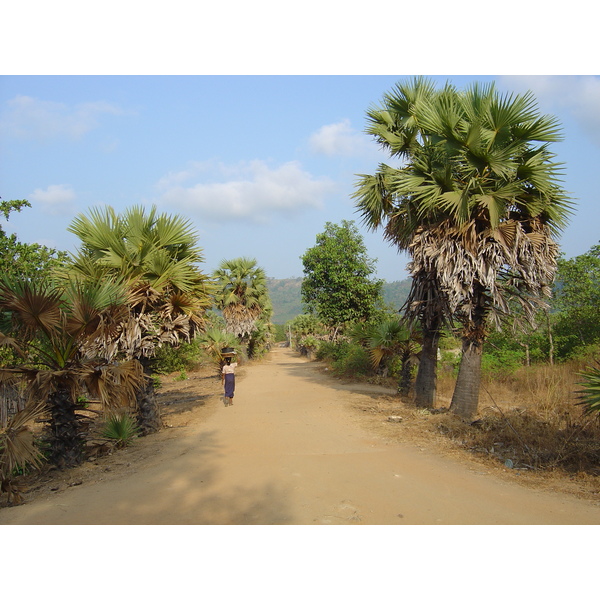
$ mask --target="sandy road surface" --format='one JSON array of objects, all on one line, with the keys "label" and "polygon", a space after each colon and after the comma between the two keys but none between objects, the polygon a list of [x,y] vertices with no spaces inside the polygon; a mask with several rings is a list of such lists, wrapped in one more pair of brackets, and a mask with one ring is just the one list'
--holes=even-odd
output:
[{"label": "sandy road surface", "polygon": [[533,490],[500,480],[449,458],[437,456],[407,445],[390,444],[367,432],[339,399],[341,395],[360,393],[338,385],[288,349],[276,348],[264,363],[252,366],[238,385],[233,407],[225,407],[220,403],[207,419],[191,424],[163,442],[160,451],[134,471],[120,478],[83,485],[28,504],[0,510],[0,524],[412,524],[600,524],[600,507],[563,495]]}]

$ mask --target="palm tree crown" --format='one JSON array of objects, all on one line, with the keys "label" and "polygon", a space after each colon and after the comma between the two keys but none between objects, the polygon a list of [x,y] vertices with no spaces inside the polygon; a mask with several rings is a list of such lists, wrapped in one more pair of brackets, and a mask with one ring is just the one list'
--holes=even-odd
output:
[{"label": "palm tree crown", "polygon": [[77,255],[73,256],[69,269],[69,276],[77,279],[100,280],[109,277],[126,282],[130,295],[131,318],[124,323],[117,347],[129,357],[152,356],[156,347],[165,342],[176,346],[182,338],[187,340],[204,328],[204,313],[212,304],[210,296],[212,289],[209,277],[200,271],[199,265],[203,260],[202,250],[197,246],[197,237],[189,221],[177,215],[158,214],[155,206],[147,212],[144,207],[133,206],[119,216],[111,206],[104,209],[90,209],[89,216],[79,215],[68,229],[82,240],[82,245]]},{"label": "palm tree crown", "polygon": [[272,308],[266,283],[266,275],[263,269],[257,266],[257,260],[244,257],[231,260],[223,260],[214,274],[218,282],[219,289],[216,295],[218,308],[223,311],[223,316],[226,322],[226,329],[228,333],[232,333],[241,338],[248,338],[257,327],[258,319],[268,319],[272,313]]}]

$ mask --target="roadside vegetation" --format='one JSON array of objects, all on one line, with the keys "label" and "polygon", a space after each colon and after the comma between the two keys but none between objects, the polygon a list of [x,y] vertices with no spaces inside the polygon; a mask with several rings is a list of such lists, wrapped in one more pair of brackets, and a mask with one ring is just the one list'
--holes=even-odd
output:
[{"label": "roadside vegetation", "polygon": [[[241,362],[262,356],[272,343],[275,331],[270,322],[272,311],[262,269],[251,259],[232,259],[213,275],[202,272],[203,254],[189,220],[135,205],[119,215],[110,207],[92,210],[86,215],[79,215],[68,229],[82,241],[78,251],[69,256],[38,245],[24,244],[0,230],[0,260],[4,267],[0,282],[0,491],[9,503],[21,500],[18,477],[34,469],[66,469],[80,464],[109,444],[115,449],[127,446],[139,436],[153,434],[163,426],[156,394],[161,374],[177,372],[179,378],[187,379],[187,372],[210,364],[217,376],[222,365],[221,348],[234,346]],[[2,202],[0,209],[5,217],[30,205],[24,200]]]},{"label": "roadside vegetation", "polygon": [[[272,324],[273,309],[265,272],[252,257],[225,258],[213,274],[202,271],[203,255],[196,233],[187,218],[137,206],[118,214],[110,207],[79,215],[68,228],[81,242],[73,256],[21,241],[0,231],[0,494],[9,502],[19,502],[19,476],[27,471],[46,468],[63,469],[80,464],[101,444],[123,447],[162,428],[155,390],[166,373],[184,379],[194,369],[210,367],[217,377],[222,366],[221,348],[234,347],[240,362],[260,360],[274,343],[284,342],[307,358],[322,361],[334,376],[377,384],[389,390],[388,401],[366,408],[403,422],[419,423],[424,430],[507,468],[596,477],[600,472],[600,245],[570,260],[561,255],[557,240],[574,206],[560,184],[560,169],[550,148],[560,137],[560,126],[553,117],[539,114],[532,94],[500,96],[493,86],[474,86],[462,92],[449,84],[439,91],[424,77],[400,83],[367,112],[368,132],[398,166],[381,164],[376,173],[358,177],[354,200],[365,225],[409,255],[410,291],[402,310],[385,303],[382,281],[374,277],[376,260],[369,257],[357,226],[351,221],[327,224],[301,258],[304,274],[301,285],[303,312],[279,327]],[[26,199],[0,202],[3,216],[30,207]]]}]

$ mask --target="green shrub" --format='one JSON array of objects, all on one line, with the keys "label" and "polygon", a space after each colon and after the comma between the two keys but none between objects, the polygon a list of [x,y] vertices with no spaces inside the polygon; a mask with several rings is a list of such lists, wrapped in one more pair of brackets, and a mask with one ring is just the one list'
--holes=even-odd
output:
[{"label": "green shrub", "polygon": [[367,350],[359,345],[353,344],[347,344],[342,356],[333,362],[333,368],[336,373],[346,376],[364,376],[369,375],[372,371],[372,365],[370,356]]},{"label": "green shrub", "polygon": [[583,388],[579,394],[581,400],[578,404],[583,405],[586,414],[591,414],[600,415],[600,361],[596,360],[594,365],[590,366],[580,374],[583,379],[580,385]]},{"label": "green shrub", "polygon": [[509,375],[515,373],[525,362],[525,352],[520,350],[513,350],[505,348],[497,349],[492,352],[484,352],[482,359],[482,372],[491,375]]},{"label": "green shrub", "polygon": [[178,347],[174,347],[167,345],[161,346],[157,351],[152,363],[152,368],[156,373],[165,374],[170,374],[175,372],[188,371],[192,370],[201,362],[202,352],[199,346],[198,339],[191,342],[184,342]]},{"label": "green shrub", "polygon": [[130,444],[139,434],[139,430],[133,417],[126,413],[118,412],[109,415],[105,423],[101,434],[103,438],[115,441],[118,447],[124,447]]},{"label": "green shrub", "polygon": [[317,360],[328,362],[334,362],[343,358],[348,353],[349,343],[346,341],[340,341],[336,342],[328,341],[321,341],[318,347],[316,354]]}]

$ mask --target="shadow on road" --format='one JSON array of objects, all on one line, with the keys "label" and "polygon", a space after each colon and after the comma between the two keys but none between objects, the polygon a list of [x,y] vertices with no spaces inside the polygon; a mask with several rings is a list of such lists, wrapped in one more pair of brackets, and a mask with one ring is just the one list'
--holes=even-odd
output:
[{"label": "shadow on road", "polygon": [[384,395],[388,396],[396,394],[396,390],[392,388],[384,387],[373,384],[356,382],[346,382],[336,378],[333,374],[325,370],[327,368],[322,363],[306,362],[301,363],[291,362],[281,362],[278,366],[288,375],[302,379],[319,385],[323,385],[337,390],[358,393],[364,395],[368,395],[374,398]]}]

